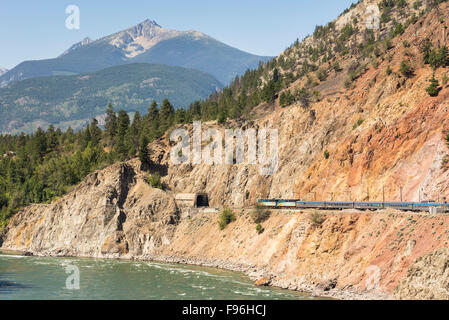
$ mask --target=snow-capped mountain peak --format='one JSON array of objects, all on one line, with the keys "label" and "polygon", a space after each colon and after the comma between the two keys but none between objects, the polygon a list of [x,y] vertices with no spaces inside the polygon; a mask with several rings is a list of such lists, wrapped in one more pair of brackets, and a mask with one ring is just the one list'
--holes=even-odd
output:
[{"label": "snow-capped mountain peak", "polygon": [[110,44],[124,51],[127,58],[132,58],[145,52],[160,42],[183,35],[189,34],[197,38],[208,37],[204,34],[196,31],[181,31],[166,29],[160,26],[156,21],[147,19],[145,21],[125,30],[112,35],[105,38]]}]

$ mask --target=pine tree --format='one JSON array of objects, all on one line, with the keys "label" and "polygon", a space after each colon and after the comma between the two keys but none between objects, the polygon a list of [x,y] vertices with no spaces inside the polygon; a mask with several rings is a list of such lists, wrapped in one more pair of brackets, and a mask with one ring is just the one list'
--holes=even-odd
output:
[{"label": "pine tree", "polygon": [[90,143],[92,138],[90,134],[89,126],[82,131],[81,132],[81,150],[82,150],[86,149],[89,144]]},{"label": "pine tree", "polygon": [[124,138],[124,137],[128,131],[130,123],[130,119],[126,111],[125,110],[121,110],[118,112],[117,121],[117,136],[120,138]]},{"label": "pine tree", "polygon": [[159,137],[160,133],[160,121],[158,104],[154,101],[153,101],[150,106],[148,110],[147,119],[147,126],[145,131],[148,137],[151,141]]},{"label": "pine tree", "polygon": [[129,129],[130,121],[129,117],[126,111],[120,109],[117,116],[117,127],[116,144],[115,146],[116,152],[120,160],[124,160],[128,155],[131,146],[129,142],[125,137],[126,137]]},{"label": "pine tree", "polygon": [[42,160],[47,150],[47,143],[46,139],[45,132],[39,127],[34,136],[32,144],[34,147],[34,155],[36,155],[39,160]]},{"label": "pine tree", "polygon": [[268,103],[274,101],[276,97],[275,85],[274,81],[270,80],[265,86],[262,91],[261,97],[262,99],[263,100]]},{"label": "pine tree", "polygon": [[432,44],[430,40],[431,39],[426,38],[424,42],[421,50],[423,54],[423,61],[425,64],[429,64],[430,52],[431,54],[432,48]]},{"label": "pine tree", "polygon": [[133,147],[130,155],[135,154],[135,150],[137,150],[139,143],[139,138],[142,127],[142,118],[139,112],[137,111],[134,115],[133,121],[130,127],[130,128],[127,139],[131,141]]},{"label": "pine tree", "polygon": [[400,65],[400,71],[405,77],[409,78],[413,76],[414,75],[414,71],[412,67],[407,61],[403,60],[402,61]]},{"label": "pine tree", "polygon": [[430,86],[426,88],[426,92],[427,91],[429,95],[433,97],[438,96],[440,88],[439,87],[439,83],[437,79],[436,80],[434,73],[432,77],[429,81],[430,81]]},{"label": "pine tree", "polygon": [[109,138],[111,142],[113,141],[115,136],[117,133],[117,118],[115,113],[111,104],[109,104],[107,108],[106,114],[105,125],[105,135]]},{"label": "pine tree", "polygon": [[142,164],[145,166],[149,165],[150,161],[149,158],[148,149],[148,145],[149,141],[145,134],[144,134],[140,137],[139,144],[139,158]]},{"label": "pine tree", "polygon": [[158,105],[156,101],[153,101],[151,104],[149,109],[148,110],[148,116],[150,121],[154,121],[154,120],[158,119],[159,113]]},{"label": "pine tree", "polygon": [[170,128],[173,123],[174,119],[174,115],[175,113],[174,108],[167,98],[162,103],[160,113],[161,127],[161,131],[164,132]]},{"label": "pine tree", "polygon": [[102,137],[102,132],[101,130],[98,126],[98,120],[95,118],[93,118],[89,127],[88,126],[88,130],[90,134],[90,141],[92,144],[95,147],[99,145]]},{"label": "pine tree", "polygon": [[186,117],[186,113],[185,109],[181,108],[180,108],[176,110],[175,115],[175,123],[177,124],[181,124],[185,123]]},{"label": "pine tree", "polygon": [[195,101],[192,106],[192,114],[194,119],[197,120],[201,119],[201,105],[199,101]]},{"label": "pine tree", "polygon": [[46,138],[47,152],[49,152],[56,151],[58,143],[58,136],[53,125],[51,124],[47,130],[46,134],[47,140]]}]

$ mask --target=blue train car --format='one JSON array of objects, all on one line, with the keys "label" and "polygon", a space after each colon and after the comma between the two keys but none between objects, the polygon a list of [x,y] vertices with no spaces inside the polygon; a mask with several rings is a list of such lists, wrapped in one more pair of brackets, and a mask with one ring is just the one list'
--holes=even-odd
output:
[{"label": "blue train car", "polygon": [[331,209],[345,209],[354,208],[354,202],[326,202],[326,208]]},{"label": "blue train car", "polygon": [[265,207],[269,207],[273,208],[277,207],[277,200],[259,200],[257,204],[257,205]]},{"label": "blue train car", "polygon": [[362,210],[378,210],[386,208],[391,208],[404,211],[428,211],[435,207],[436,212],[449,212],[449,203],[423,202],[419,203],[409,202],[361,202],[327,201],[312,201],[292,200],[270,199],[268,200],[259,200],[257,204],[264,207],[277,208],[288,208],[309,209],[340,210],[352,208]]},{"label": "blue train car", "polygon": [[293,208],[291,207],[295,208],[296,206],[296,201],[294,200],[278,200],[277,203],[277,207],[288,207]]}]

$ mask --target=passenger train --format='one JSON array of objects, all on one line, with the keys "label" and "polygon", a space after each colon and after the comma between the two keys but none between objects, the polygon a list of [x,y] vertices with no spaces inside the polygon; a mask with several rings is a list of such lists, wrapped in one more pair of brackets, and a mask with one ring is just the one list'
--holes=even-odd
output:
[{"label": "passenger train", "polygon": [[404,211],[425,211],[437,213],[449,212],[449,203],[446,202],[442,203],[432,201],[414,202],[353,202],[331,201],[314,201],[290,200],[269,199],[267,200],[259,200],[257,204],[260,206],[275,209],[289,208],[306,209],[340,210],[347,209],[372,210],[379,210],[387,208],[391,208]]}]

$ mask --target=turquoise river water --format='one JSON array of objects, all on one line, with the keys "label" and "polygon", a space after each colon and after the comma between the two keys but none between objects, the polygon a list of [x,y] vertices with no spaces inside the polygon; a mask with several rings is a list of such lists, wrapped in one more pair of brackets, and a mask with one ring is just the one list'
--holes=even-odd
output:
[{"label": "turquoise river water", "polygon": [[313,299],[304,294],[270,287],[257,287],[243,274],[219,269],[151,262],[96,259],[37,257],[27,257],[12,253],[0,252],[0,300],[23,299],[123,299],[140,300],[144,299],[157,300],[165,299],[176,300],[190,299],[194,300],[221,299],[225,300],[246,299],[274,300],[279,299],[294,299],[298,300]]}]

